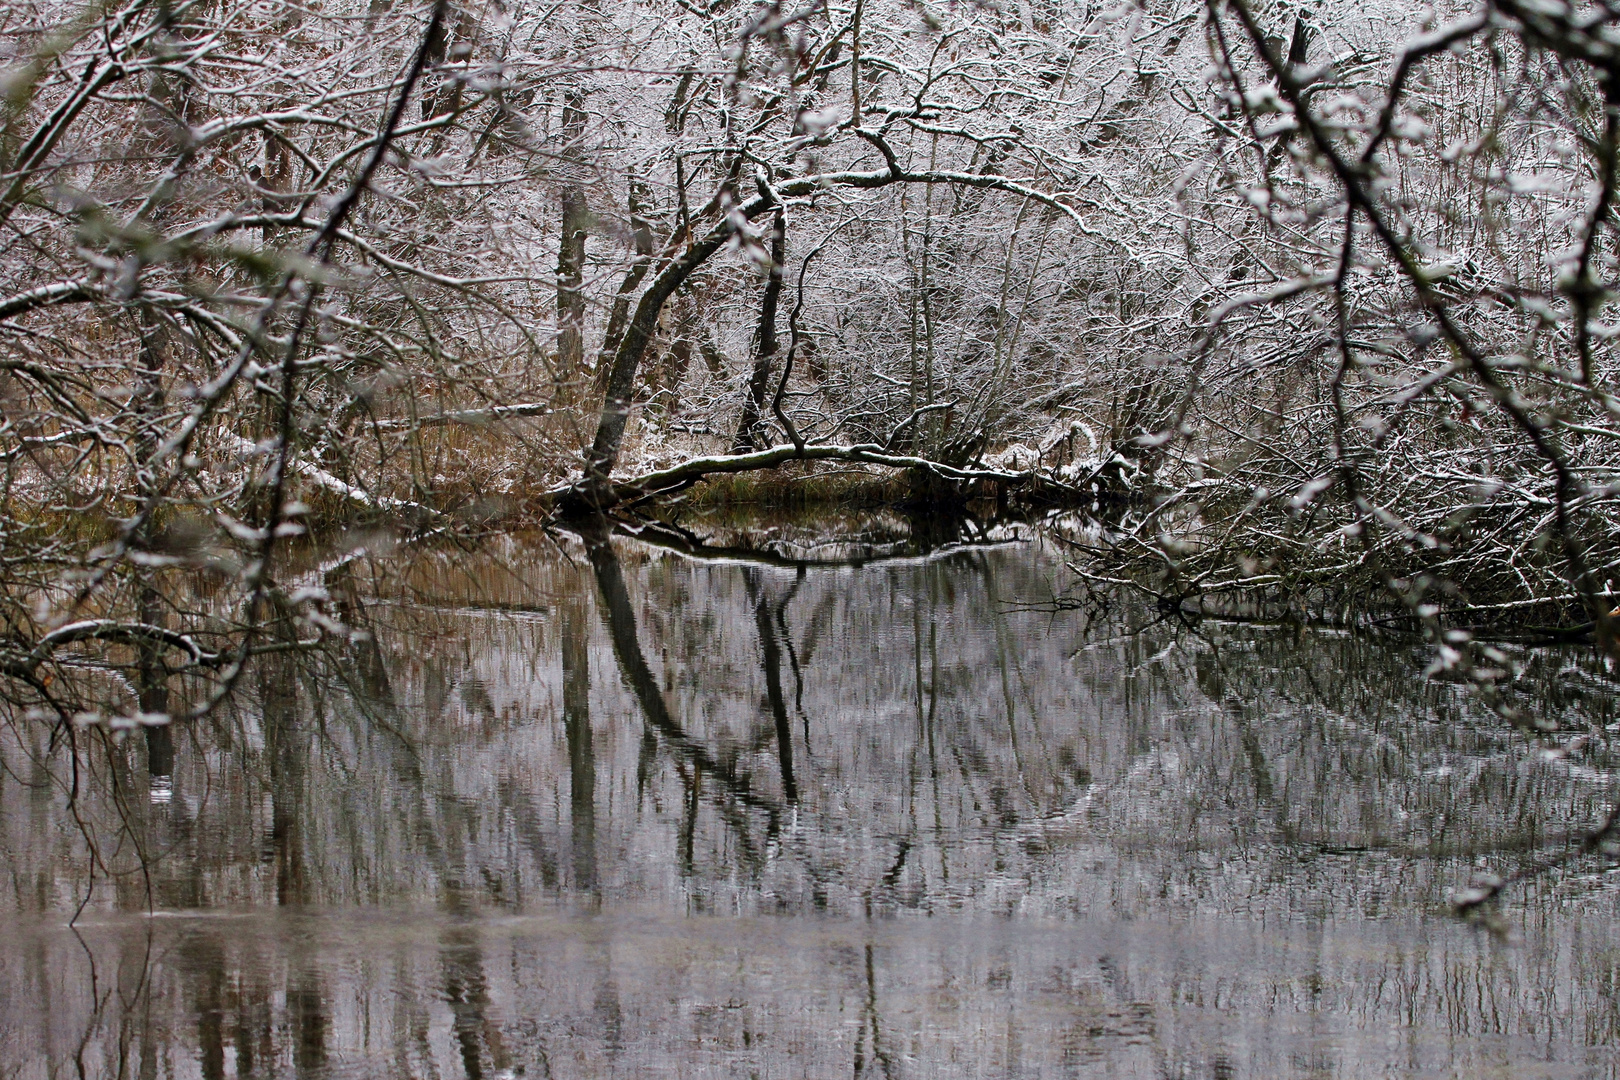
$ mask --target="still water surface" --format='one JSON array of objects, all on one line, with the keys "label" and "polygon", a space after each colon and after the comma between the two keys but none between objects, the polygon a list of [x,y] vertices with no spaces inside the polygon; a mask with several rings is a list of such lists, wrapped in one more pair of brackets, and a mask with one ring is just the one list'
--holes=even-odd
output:
[{"label": "still water surface", "polygon": [[1620,880],[1598,859],[1520,887],[1502,912],[1508,940],[1449,917],[1445,898],[1484,867],[1512,870],[1605,813],[1614,684],[1599,661],[1582,650],[1523,652],[1523,685],[1544,716],[1594,741],[1564,759],[1504,727],[1455,685],[1421,678],[1427,655],[1410,643],[1315,631],[1168,622],[1131,600],[1072,608],[1075,580],[1051,536],[931,550],[881,518],[832,545],[791,527],[718,530],[709,549],[676,551],[661,538],[499,540],[476,549],[338,557],[307,571],[362,639],[342,655],[265,657],[236,706],[205,727],[175,733],[172,777],[152,776],[142,743],[82,760],[79,802],[69,809],[67,763],[46,732],[12,724],[0,744],[6,898],[0,929],[0,1077],[1152,1077],[1620,1077]]}]

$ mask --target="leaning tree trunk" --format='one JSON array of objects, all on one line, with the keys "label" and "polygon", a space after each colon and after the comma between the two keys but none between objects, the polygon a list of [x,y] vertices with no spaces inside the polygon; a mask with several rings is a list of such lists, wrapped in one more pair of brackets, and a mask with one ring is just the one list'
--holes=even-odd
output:
[{"label": "leaning tree trunk", "polygon": [[679,258],[670,262],[653,278],[640,299],[616,351],[607,381],[604,401],[594,442],[586,457],[584,472],[569,501],[575,509],[596,510],[606,509],[615,501],[610,477],[619,457],[629,416],[639,366],[654,335],[665,301],[705,262],[728,242],[735,230],[735,221],[754,219],[775,205],[776,199],[763,194],[735,208]]},{"label": "leaning tree trunk", "polygon": [[612,369],[612,361],[622,340],[630,314],[630,301],[652,263],[654,251],[651,227],[643,215],[647,195],[644,182],[632,178],[629,185],[628,202],[633,248],[635,257],[614,298],[601,349],[596,360],[596,391],[605,394]]}]

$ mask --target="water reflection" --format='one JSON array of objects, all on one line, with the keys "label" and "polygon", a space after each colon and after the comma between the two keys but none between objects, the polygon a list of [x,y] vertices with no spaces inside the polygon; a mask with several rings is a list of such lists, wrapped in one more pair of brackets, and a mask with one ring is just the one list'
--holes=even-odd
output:
[{"label": "water reflection", "polygon": [[[1579,651],[1524,653],[1522,683],[1551,720],[1598,735],[1576,755],[1542,757],[1451,684],[1418,680],[1425,658],[1414,646],[1318,632],[1164,623],[1126,601],[1081,614],[1051,605],[1066,578],[1060,550],[982,530],[954,530],[942,551],[883,521],[836,545],[789,525],[705,542],[681,532],[526,541],[384,559],[346,558],[312,570],[356,640],[340,655],[274,652],[254,666],[249,695],[206,726],[174,732],[169,750],[130,743],[80,755],[80,799],[69,808],[65,752],[34,726],[4,726],[0,791],[10,910],[0,962],[0,1075],[215,1076],[885,1076],[1620,1075],[1620,952],[1611,875],[1596,861],[1531,884],[1508,913],[1522,940],[1505,944],[1444,916],[1445,892],[1487,864],[1508,867],[1558,845],[1607,806],[1613,682],[1599,661]],[[127,797],[142,775],[169,778],[168,802]]]},{"label": "water reflection", "polygon": [[[152,931],[93,921],[79,942],[60,929],[16,936],[0,971],[24,995],[8,997],[4,1049],[8,1065],[55,1063],[56,1075],[261,1076],[961,1075],[1182,1077],[1307,1075],[1612,1076],[1615,1002],[1580,977],[1615,946],[1605,918],[1571,917],[1567,944],[1503,949],[1462,926],[1397,919],[1374,924],[1265,927],[1254,921],[1148,918],[1072,922],[721,919],[489,917],[457,925],[440,918],[327,915],[173,920]],[[88,957],[112,965],[91,1001]]]}]

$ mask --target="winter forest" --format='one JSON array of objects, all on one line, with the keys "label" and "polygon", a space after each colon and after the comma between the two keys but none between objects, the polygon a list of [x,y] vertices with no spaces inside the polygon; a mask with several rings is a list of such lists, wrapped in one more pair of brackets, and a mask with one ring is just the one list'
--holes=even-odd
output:
[{"label": "winter forest", "polygon": [[1620,76],[1620,17],[1599,6],[1132,5],[855,3],[843,6],[560,3],[539,8],[170,3],[9,9],[4,144],[4,531],[9,679],[27,686],[64,640],[35,606],[103,619],[69,638],[162,644],[139,596],[166,567],[208,567],[244,610],[300,604],[277,585],[276,556],[315,519],[385,513],[452,523],[655,501],[706,477],[817,462],[897,467],[923,497],[959,498],[975,487],[1048,500],[1128,500],[1141,508],[1111,531],[1105,563],[1171,597],[1237,598],[1350,619],[1395,601],[1417,614],[1458,607],[1608,623],[1616,419],[1606,307],[1615,270],[1613,76]]},{"label": "winter forest", "polygon": [[[1401,634],[1421,656],[1410,673],[1464,691],[1472,723],[1570,755],[1566,707],[1524,647],[1575,642],[1592,672],[1620,655],[1620,6],[1610,0],[17,0],[0,7],[0,720],[71,806],[92,789],[125,834],[75,819],[92,878],[122,873],[114,835],[133,836],[119,769],[139,743],[154,776],[187,733],[249,710],[270,724],[280,671],[370,671],[411,651],[372,623],[437,592],[359,570],[372,550],[464,550],[506,534],[538,536],[596,575],[602,655],[691,774],[737,783],[736,762],[673,733],[662,677],[609,534],[694,548],[681,516],[732,505],[901,508],[936,522],[1053,521],[1055,614]],[[750,576],[743,620],[757,619],[784,807],[809,788],[783,682],[808,654],[788,602]],[[1620,830],[1620,802],[1583,796],[1572,839],[1543,857],[1466,877],[1458,911],[1599,851]],[[589,669],[585,639],[566,637],[561,678]],[[577,792],[589,719],[566,729]],[[732,791],[735,814],[764,813],[747,783]]]},{"label": "winter forest", "polygon": [[[9,697],[69,708],[40,681],[59,648],[131,646],[230,671],[269,608],[307,619],[315,601],[286,589],[277,561],[311,526],[358,516],[406,517],[420,530],[650,504],[729,474],[828,489],[885,474],[917,498],[1120,504],[1094,568],[1169,598],[1346,620],[1401,611],[1443,637],[1442,612],[1476,623],[1609,624],[1619,407],[1610,339],[1620,15],[1601,5],[1130,4],[602,3],[344,6],[143,1],[125,6],[15,5],[5,12],[4,194],[0,196],[5,665]],[[1453,630],[1444,663],[1489,669]],[[150,595],[169,576],[208,598]]]}]

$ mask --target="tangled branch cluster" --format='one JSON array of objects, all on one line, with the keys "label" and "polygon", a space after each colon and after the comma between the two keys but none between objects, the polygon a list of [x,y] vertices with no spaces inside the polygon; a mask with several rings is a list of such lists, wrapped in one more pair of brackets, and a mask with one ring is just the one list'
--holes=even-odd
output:
[{"label": "tangled branch cluster", "polygon": [[1609,306],[1616,278],[1615,164],[1620,82],[1611,40],[1620,30],[1608,8],[1499,3],[1422,24],[1389,63],[1373,66],[1342,23],[1296,20],[1291,40],[1268,32],[1267,11],[1242,1],[1209,4],[1206,19],[1221,110],[1208,118],[1224,132],[1224,166],[1255,208],[1245,266],[1258,267],[1265,288],[1222,302],[1194,343],[1172,419],[1140,441],[1161,472],[1156,506],[1126,522],[1108,556],[1114,573],[1152,581],[1157,592],[1222,610],[1362,620],[1400,611],[1441,643],[1443,663],[1493,674],[1490,664],[1466,650],[1474,632],[1588,625],[1612,641],[1620,404]]}]

